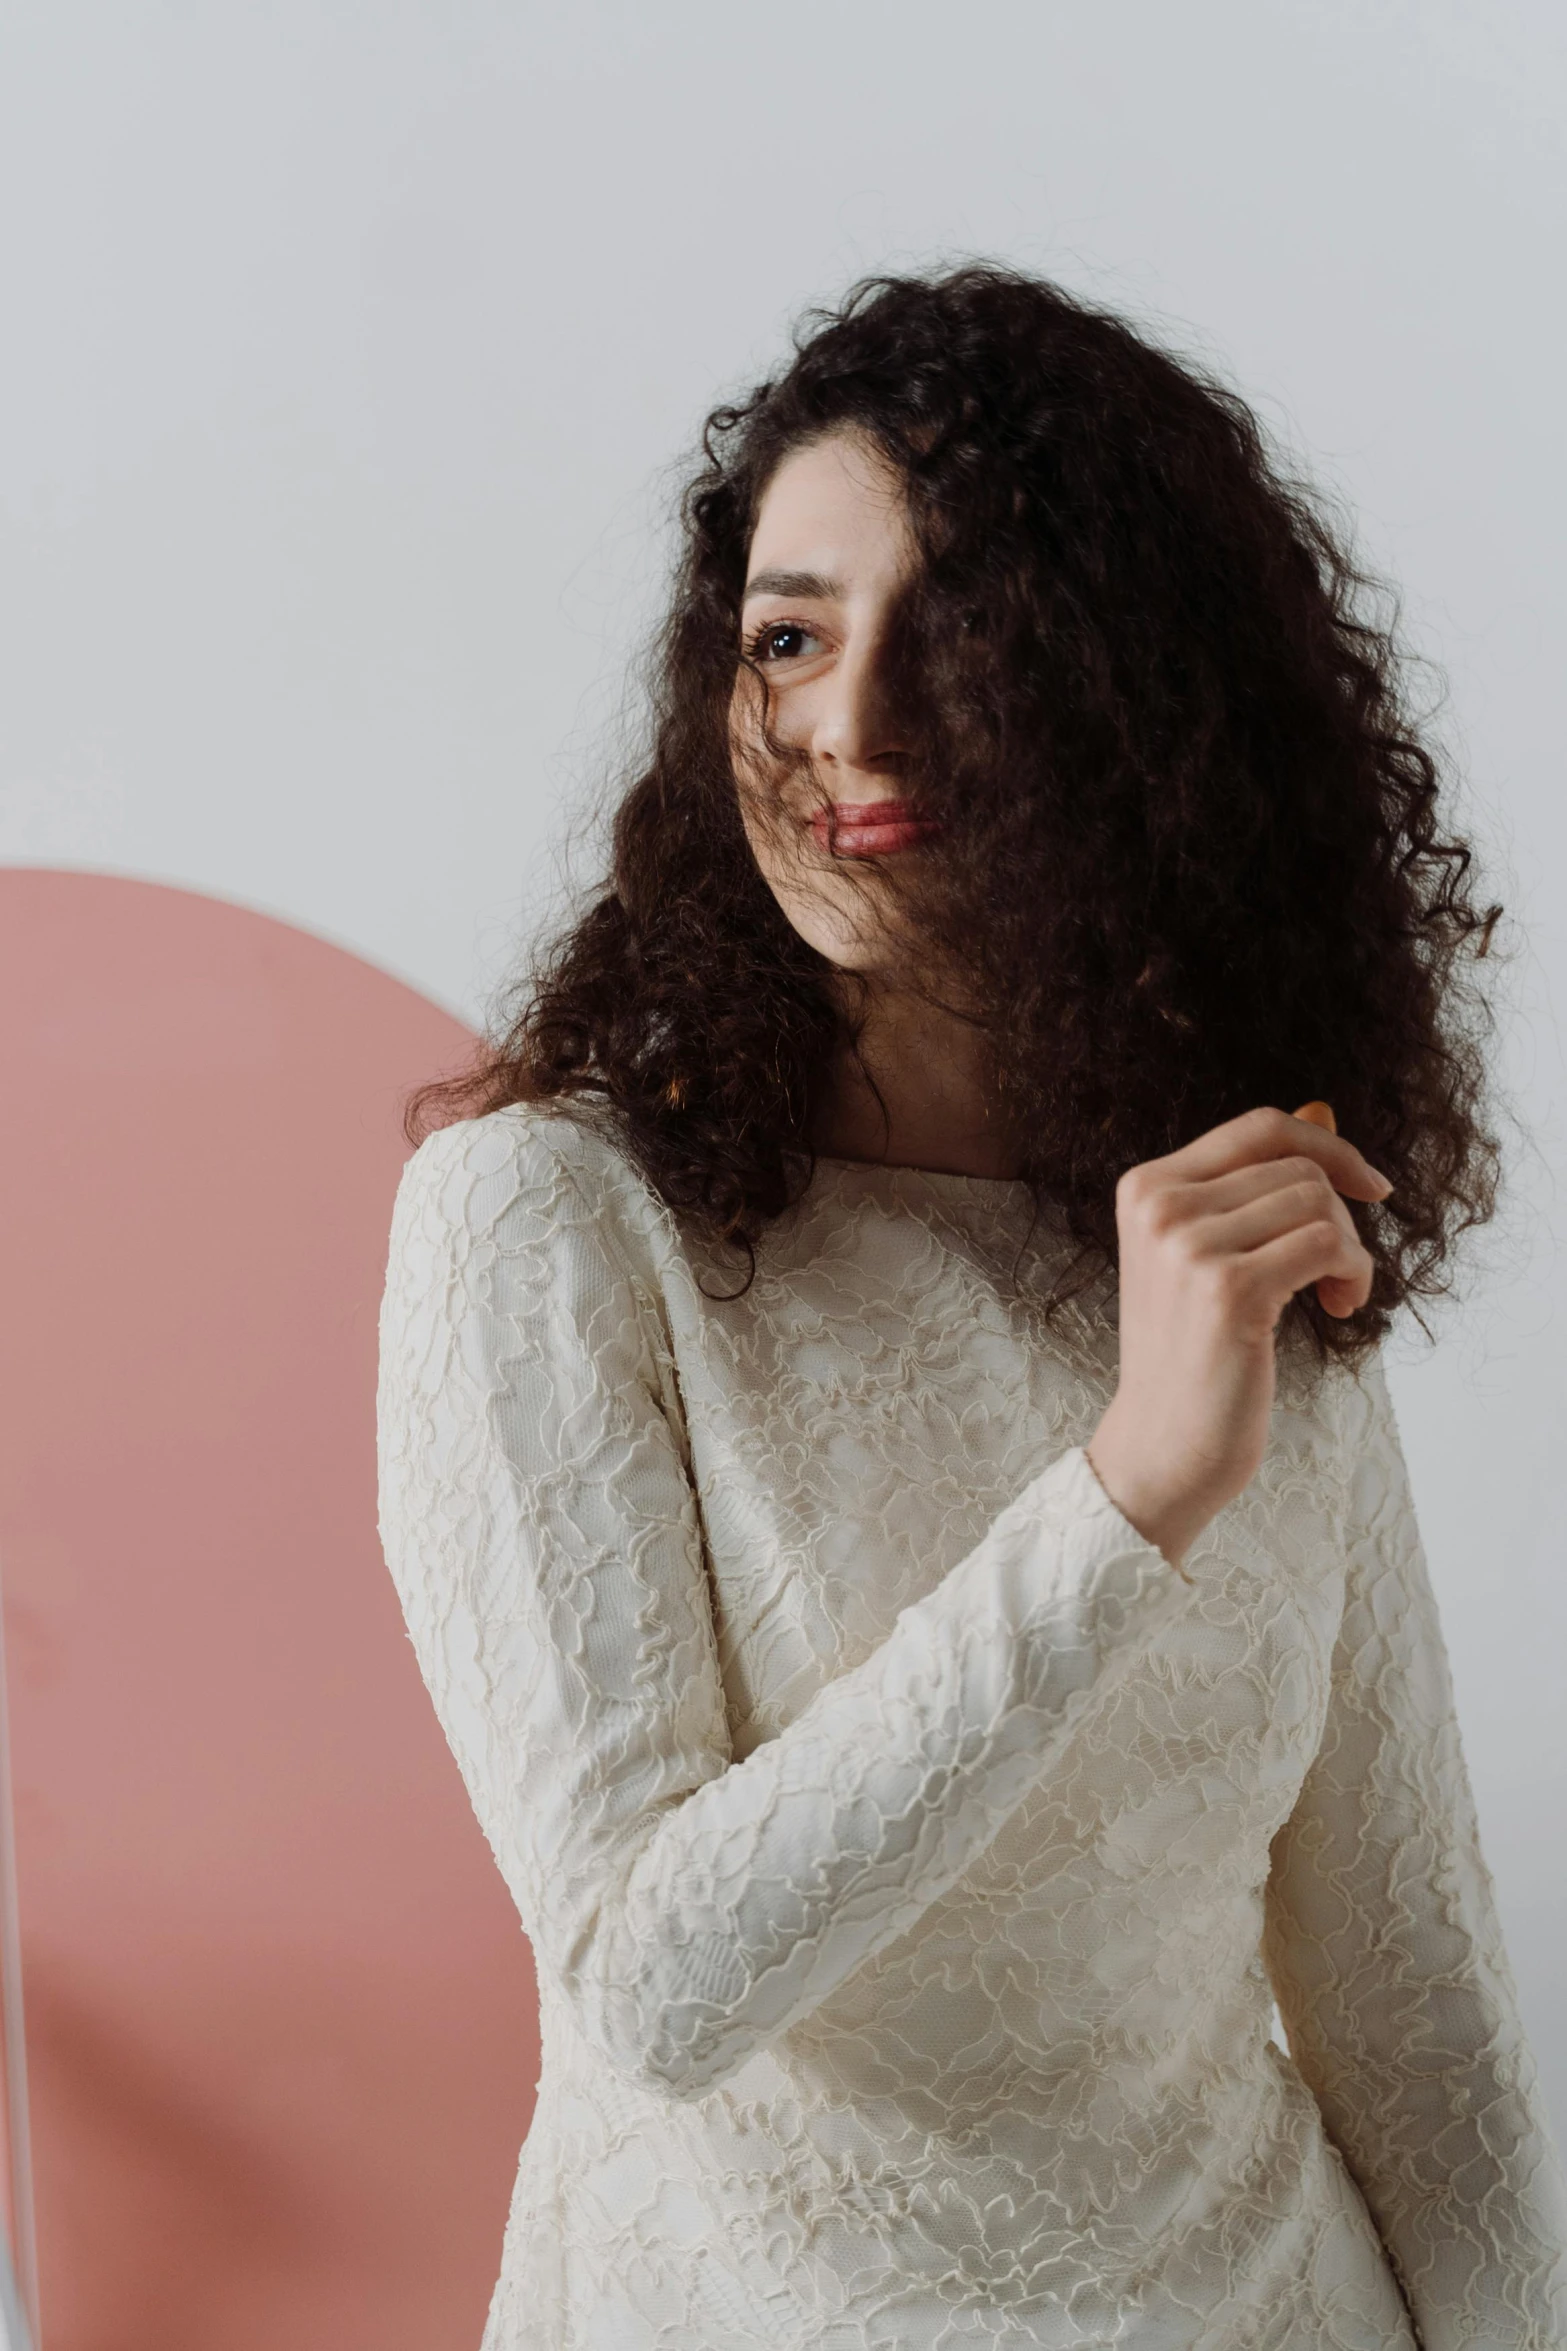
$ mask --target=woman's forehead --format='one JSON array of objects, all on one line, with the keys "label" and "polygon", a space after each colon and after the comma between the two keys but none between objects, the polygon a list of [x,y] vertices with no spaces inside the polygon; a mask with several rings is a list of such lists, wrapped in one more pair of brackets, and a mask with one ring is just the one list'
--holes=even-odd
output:
[{"label": "woman's forehead", "polygon": [[900,572],[907,560],[912,540],[902,482],[884,457],[861,439],[835,434],[794,451],[782,461],[763,495],[749,551],[747,593],[843,594],[870,575]]}]

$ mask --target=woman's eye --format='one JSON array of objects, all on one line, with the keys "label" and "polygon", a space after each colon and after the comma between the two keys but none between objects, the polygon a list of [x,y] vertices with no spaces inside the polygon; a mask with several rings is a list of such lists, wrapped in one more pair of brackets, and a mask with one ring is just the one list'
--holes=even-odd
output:
[{"label": "woman's eye", "polygon": [[753,634],[746,647],[747,658],[757,662],[768,663],[800,658],[807,647],[818,647],[821,641],[801,623],[785,622],[766,624]]}]

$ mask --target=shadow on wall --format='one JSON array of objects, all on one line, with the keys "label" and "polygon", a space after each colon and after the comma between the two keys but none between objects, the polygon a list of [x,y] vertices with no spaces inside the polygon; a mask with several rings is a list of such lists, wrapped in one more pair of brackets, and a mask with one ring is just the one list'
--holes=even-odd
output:
[{"label": "shadow on wall", "polygon": [[480,2334],[537,2069],[536,2008],[527,1948],[419,1679],[375,1533],[375,1328],[407,1087],[465,1053],[469,1033],[398,981],[291,927],[198,895],[107,876],[0,871],[0,1099],[8,1137],[0,1180],[0,1510],[45,2351],[471,2351]]}]

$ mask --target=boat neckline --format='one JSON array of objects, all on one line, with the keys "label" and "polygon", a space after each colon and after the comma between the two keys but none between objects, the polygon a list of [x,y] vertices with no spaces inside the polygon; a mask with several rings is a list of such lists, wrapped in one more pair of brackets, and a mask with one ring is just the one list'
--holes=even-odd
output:
[{"label": "boat neckline", "polygon": [[802,1150],[798,1156],[813,1158],[815,1170],[825,1168],[861,1175],[916,1179],[924,1183],[962,1187],[994,1194],[1014,1194],[1028,1190],[1027,1179],[988,1177],[960,1171],[930,1169],[911,1164],[860,1160],[819,1152],[809,1156]]},{"label": "boat neckline", "polygon": [[[1030,1189],[1026,1178],[987,1177],[960,1171],[930,1169],[909,1164],[854,1159],[808,1149],[800,1145],[786,1145],[786,1156],[812,1161],[814,1170],[831,1170],[868,1177],[882,1176],[898,1179],[914,1179],[925,1184],[966,1189],[988,1195],[1026,1195]],[[601,1132],[596,1106],[585,1111],[579,1102],[566,1109],[551,1105],[545,1115],[561,1116]],[[504,1106],[508,1110],[539,1107],[531,1104],[515,1103]]]}]

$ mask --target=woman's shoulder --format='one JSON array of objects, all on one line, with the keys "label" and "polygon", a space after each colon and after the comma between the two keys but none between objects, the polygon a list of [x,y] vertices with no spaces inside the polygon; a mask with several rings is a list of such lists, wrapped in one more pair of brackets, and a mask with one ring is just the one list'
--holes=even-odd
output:
[{"label": "woman's shoulder", "polygon": [[1370,1465],[1387,1459],[1400,1443],[1386,1372],[1386,1339],[1381,1339],[1351,1355],[1335,1355],[1321,1363],[1304,1339],[1279,1350],[1279,1376],[1273,1422],[1275,1440],[1283,1452],[1298,1452],[1312,1456],[1333,1497],[1335,1516],[1350,1508],[1357,1485]]},{"label": "woman's shoulder", "polygon": [[1279,1330],[1276,1354],[1276,1394],[1273,1421],[1275,1437],[1282,1446],[1308,1449],[1317,1456],[1323,1470],[1342,1480],[1369,1445],[1376,1443],[1391,1410],[1384,1365],[1384,1341],[1354,1353],[1320,1356],[1304,1328],[1288,1322]]},{"label": "woman's shoulder", "polygon": [[395,1213],[400,1222],[415,1217],[474,1229],[493,1226],[500,1217],[535,1214],[552,1225],[582,1218],[644,1226],[662,1211],[617,1139],[610,1111],[589,1097],[513,1103],[436,1128],[422,1140],[402,1168]]}]

